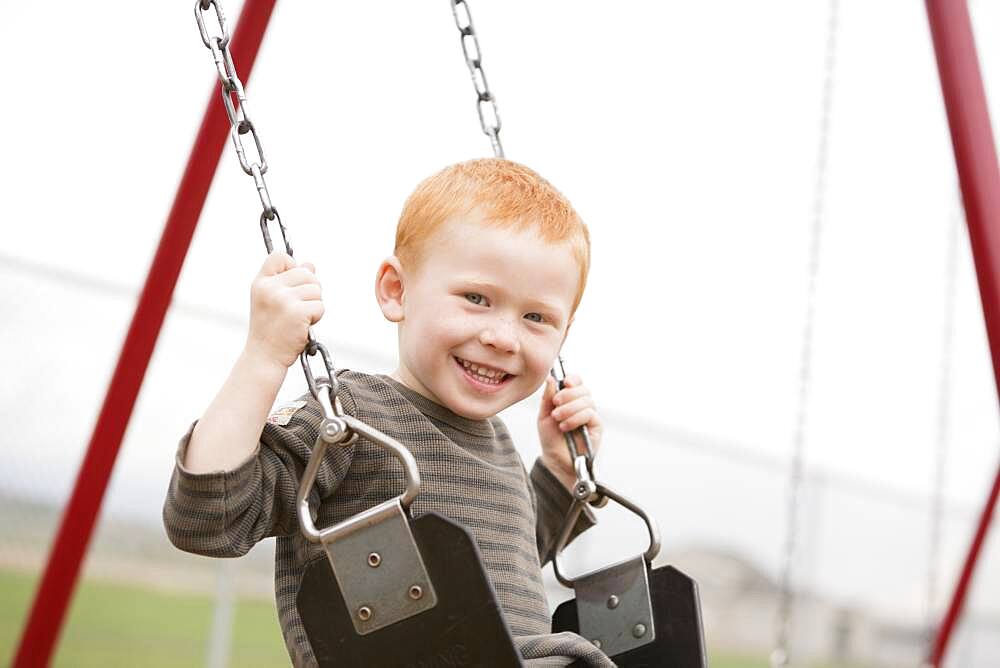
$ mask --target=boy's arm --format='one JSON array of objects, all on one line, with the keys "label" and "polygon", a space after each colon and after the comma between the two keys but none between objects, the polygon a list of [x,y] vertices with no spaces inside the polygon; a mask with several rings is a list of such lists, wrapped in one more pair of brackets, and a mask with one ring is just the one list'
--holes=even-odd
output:
[{"label": "boy's arm", "polygon": [[[540,563],[542,567],[554,557],[554,549],[573,501],[572,495],[555,474],[538,459],[535,463],[530,474],[530,480],[536,509],[536,540]],[[570,535],[567,545],[583,532],[596,524],[596,518],[589,505],[585,505]]]},{"label": "boy's arm", "polygon": [[219,392],[194,428],[184,454],[183,465],[186,470],[194,474],[234,470],[255,451],[271,408],[287,372],[287,368],[273,362],[258,350],[246,347],[241,354]]},{"label": "boy's arm", "polygon": [[233,470],[255,450],[266,419],[287,372],[307,343],[309,327],[323,316],[321,289],[312,266],[307,263],[299,267],[288,254],[274,251],[268,257],[251,286],[251,309],[248,337],[243,351],[227,379],[193,431],[183,462],[184,467],[192,473],[204,473]]},{"label": "boy's arm", "polygon": [[[182,439],[163,510],[164,525],[171,542],[180,549],[212,557],[234,557],[244,555],[256,542],[273,535],[290,535],[299,531],[296,498],[299,481],[311,455],[323,417],[322,407],[307,394],[291,408],[297,409],[290,415],[284,411],[276,423],[265,424],[260,442],[248,458],[232,470],[198,474],[189,471],[182,465],[191,440],[191,432]],[[322,500],[331,496],[345,477],[353,456],[354,446],[328,448],[318,472],[316,483],[310,495],[310,506],[316,510]],[[349,392],[341,392],[345,410],[354,411],[354,404]]]},{"label": "boy's arm", "polygon": [[[297,530],[296,499],[298,480],[310,456],[322,418],[322,410],[314,400],[293,413],[283,428],[267,422],[268,413],[288,369],[306,343],[309,326],[322,316],[321,291],[310,265],[297,266],[287,254],[271,253],[254,282],[251,292],[250,330],[245,348],[210,407],[182,441],[164,507],[164,523],[171,541],[181,549],[211,556],[239,556],[267,535],[288,534]],[[328,496],[347,470],[353,448],[336,448],[324,459],[312,501]]]}]

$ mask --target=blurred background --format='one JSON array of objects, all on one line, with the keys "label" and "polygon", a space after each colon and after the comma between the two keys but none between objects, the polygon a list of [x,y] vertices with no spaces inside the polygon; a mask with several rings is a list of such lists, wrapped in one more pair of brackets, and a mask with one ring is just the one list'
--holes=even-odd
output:
[{"label": "blurred background", "polygon": [[[488,83],[498,99],[507,156],[538,169],[572,200],[593,233],[593,266],[587,291],[564,351],[567,365],[591,385],[607,426],[597,477],[643,505],[658,519],[665,544],[660,558],[698,578],[712,666],[764,666],[775,639],[789,509],[789,469],[800,423],[804,471],[796,516],[790,649],[797,666],[916,666],[926,650],[928,628],[943,614],[1000,456],[997,398],[924,4],[915,0],[840,0],[833,19],[828,0],[605,3],[472,0]],[[4,207],[0,273],[0,410],[8,429],[0,440],[0,657],[11,657],[207,101],[219,95],[211,56],[199,39],[191,3],[1,3],[0,8],[0,170]],[[301,259],[316,263],[328,310],[316,331],[343,367],[383,373],[395,367],[395,333],[372,298],[375,268],[389,252],[401,204],[419,180],[447,164],[490,154],[448,2],[279,2],[247,91],[269,164],[268,185]],[[258,198],[228,142],[117,463],[55,663],[59,665],[287,666],[273,604],[271,540],[238,561],[217,561],[179,553],[165,539],[159,516],[179,437],[209,403],[245,340],[250,282],[263,260]],[[950,666],[1000,666],[1000,531],[993,527],[949,656]],[[567,550],[569,571],[580,572],[645,550],[641,523],[610,507],[597,527]],[[995,119],[1000,105],[1000,1],[969,0],[982,71]],[[504,414],[528,465],[538,453],[534,424],[537,396]],[[292,369],[279,401],[305,391],[300,371]],[[570,594],[550,578],[552,606]],[[230,0],[223,4],[232,27],[242,3]]]}]

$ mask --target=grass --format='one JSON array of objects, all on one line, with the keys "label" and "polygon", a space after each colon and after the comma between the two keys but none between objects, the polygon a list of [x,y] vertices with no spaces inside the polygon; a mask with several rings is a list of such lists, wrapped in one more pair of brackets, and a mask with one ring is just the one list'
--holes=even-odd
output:
[{"label": "grass", "polygon": [[[186,593],[169,593],[135,586],[117,585],[101,581],[84,580],[78,588],[52,666],[79,668],[95,667],[108,668],[143,666],[147,668],[204,666],[213,608],[212,596]],[[273,602],[247,599],[239,601],[236,607],[230,665],[242,668],[285,667],[289,661],[281,636]],[[37,577],[0,570],[0,661],[10,664],[37,582]],[[712,654],[709,664],[712,668],[768,668],[765,657]]]},{"label": "grass", "polygon": [[[85,580],[79,586],[62,633],[53,665],[71,667],[100,666],[110,668],[141,665],[151,668],[204,665],[214,602],[210,596],[163,592],[137,587]],[[241,599],[236,607],[230,665],[244,667],[288,666],[289,662],[281,636],[273,602]],[[11,661],[37,582],[37,577],[0,570],[0,658],[5,665]]]}]

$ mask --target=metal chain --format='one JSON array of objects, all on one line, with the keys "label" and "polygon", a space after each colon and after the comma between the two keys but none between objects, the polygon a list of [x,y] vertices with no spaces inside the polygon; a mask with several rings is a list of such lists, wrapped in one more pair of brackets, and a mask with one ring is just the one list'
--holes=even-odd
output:
[{"label": "metal chain", "polygon": [[[287,229],[271,199],[264,176],[269,170],[258,131],[249,114],[244,86],[238,76],[229,47],[230,35],[219,0],[196,0],[195,14],[203,43],[211,52],[218,72],[224,105],[231,128],[230,132],[241,167],[246,174],[252,176],[262,205],[259,223],[267,253],[271,253],[274,249],[269,227],[271,222],[277,223],[285,250],[289,256],[294,256]],[[300,355],[300,360],[310,393],[321,404],[328,419],[342,415],[337,397],[339,386],[331,356],[325,346],[317,341],[310,327],[306,346]],[[319,354],[325,368],[326,376],[314,376],[308,358]],[[220,34],[211,35],[204,17],[210,8],[214,9],[215,23]],[[253,138],[253,145],[249,153],[242,140],[248,134]]]},{"label": "metal chain", "polygon": [[[477,110],[482,130],[490,140],[496,158],[506,158],[499,136],[501,123],[495,98],[489,88],[482,65],[482,56],[467,0],[450,0],[456,26],[459,30],[463,54],[470,72],[477,96]],[[593,506],[601,507],[607,503],[607,497],[597,494],[593,470],[594,454],[587,426],[583,425],[573,432],[564,434],[570,459],[573,463],[582,456],[586,466],[577,471],[576,487]],[[550,373],[556,381],[559,389],[563,389],[566,375],[563,360],[560,354]],[[583,454],[576,441],[577,436],[582,444]]]},{"label": "metal chain", "polygon": [[797,543],[799,498],[804,476],[804,454],[806,435],[807,411],[811,378],[812,347],[814,334],[815,308],[821,244],[825,209],[826,179],[837,40],[839,0],[830,0],[822,95],[819,145],[813,207],[811,245],[809,258],[805,321],[803,330],[796,420],[788,496],[786,538],[781,575],[778,627],[776,645],[770,656],[770,665],[775,668],[789,665],[789,643],[793,601],[792,580],[793,565]]},{"label": "metal chain", "polygon": [[944,504],[943,494],[948,452],[948,436],[951,400],[951,381],[954,351],[954,326],[957,274],[957,253],[959,233],[964,214],[960,191],[956,196],[956,211],[949,224],[946,263],[946,274],[943,316],[941,361],[939,385],[937,428],[930,514],[929,551],[927,570],[926,623],[928,651],[926,656],[930,656],[936,628],[935,610],[937,595],[937,582],[939,573],[942,523]]},{"label": "metal chain", "polygon": [[456,26],[459,31],[463,54],[472,79],[477,98],[477,112],[483,133],[489,137],[495,157],[500,158],[505,157],[499,134],[501,127],[501,122],[495,98],[489,88],[482,65],[482,56],[477,36],[475,32],[467,0],[451,0],[451,6]]}]

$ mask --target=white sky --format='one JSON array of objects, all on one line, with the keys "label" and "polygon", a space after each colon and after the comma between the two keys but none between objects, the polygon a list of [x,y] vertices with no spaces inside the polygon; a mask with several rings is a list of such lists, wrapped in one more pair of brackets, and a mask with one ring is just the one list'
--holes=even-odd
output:
[{"label": "white sky", "polygon": [[[818,135],[827,3],[815,0],[636,3],[507,0],[472,3],[488,80],[499,101],[506,155],[537,168],[570,197],[593,231],[594,262],[589,288],[566,349],[568,364],[590,382],[598,399],[627,435],[627,417],[739,445],[748,453],[785,457],[791,451]],[[24,262],[138,290],[144,278],[209,93],[216,96],[211,57],[199,39],[189,3],[23,3],[0,3],[0,183],[4,184],[0,351],[4,420],[11,425],[0,449],[0,489],[61,498],[71,485],[131,315],[132,299],[44,278],[24,269]],[[930,490],[939,406],[948,234],[959,213],[956,178],[923,2],[842,0],[807,442],[808,465],[881,486],[926,494]],[[302,259],[314,261],[325,284],[328,314],[316,331],[347,367],[386,371],[394,358],[395,333],[376,309],[371,284],[378,261],[389,252],[400,205],[418,180],[448,163],[489,154],[447,2],[279,3],[247,94],[269,161],[268,183]],[[196,307],[238,322],[246,318],[248,285],[263,257],[256,192],[228,144],[175,296],[188,310],[169,315],[107,499],[111,510],[156,518],[178,437],[209,401],[242,344],[241,325],[210,324],[189,314]],[[614,485],[655,506],[666,534],[732,543],[773,569],[783,529],[781,475],[760,484],[770,506],[753,506],[751,476],[735,463],[685,471],[674,449],[617,439],[611,423],[602,464]],[[967,235],[960,234],[949,416],[947,497],[957,504],[978,507],[996,470],[1000,422]],[[1000,2],[980,0],[971,2],[982,66],[995,111],[1000,93]],[[510,414],[525,459],[533,457],[532,407]],[[705,499],[678,518],[675,503],[656,505],[688,484]],[[945,581],[969,534],[963,522],[949,528]],[[921,586],[900,584],[885,595],[917,606]],[[918,554],[927,530],[917,517],[906,540]],[[293,370],[285,395],[302,392],[301,375]],[[816,564],[818,582],[836,581]],[[240,3],[225,2],[232,24]]]}]

